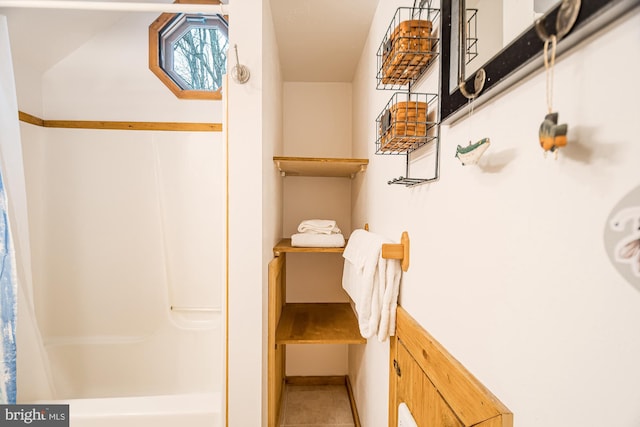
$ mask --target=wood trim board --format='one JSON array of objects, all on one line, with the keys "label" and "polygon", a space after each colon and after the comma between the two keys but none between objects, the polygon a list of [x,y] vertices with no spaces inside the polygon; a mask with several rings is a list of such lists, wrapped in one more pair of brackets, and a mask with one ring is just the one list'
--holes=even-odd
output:
[{"label": "wood trim board", "polygon": [[128,130],[151,131],[177,131],[200,132],[222,132],[222,123],[175,122],[147,122],[125,121],[90,121],[68,120],[49,120],[40,118],[21,111],[17,112],[20,121],[41,127],[52,128],[83,129],[110,130]]},{"label": "wood trim board", "polygon": [[275,427],[279,425],[279,412],[284,384],[285,378],[286,356],[286,346],[281,344],[277,344],[276,337],[276,332],[284,306],[284,297],[286,294],[286,255],[278,257],[274,257],[269,264],[268,269],[269,278],[268,305],[268,355],[268,427]]}]

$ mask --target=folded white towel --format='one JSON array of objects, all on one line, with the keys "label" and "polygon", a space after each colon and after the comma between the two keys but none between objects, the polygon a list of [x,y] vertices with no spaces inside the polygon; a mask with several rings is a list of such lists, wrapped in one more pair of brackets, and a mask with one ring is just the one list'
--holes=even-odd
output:
[{"label": "folded white towel", "polygon": [[311,220],[306,220],[302,221],[298,227],[298,232],[301,233],[329,234],[337,234],[342,232],[337,226],[336,221],[330,220],[313,219]]},{"label": "folded white towel", "polygon": [[381,248],[383,243],[390,243],[390,240],[364,230],[356,230],[351,234],[343,255],[345,262],[342,285],[355,304],[361,336],[368,338],[377,334],[380,341],[384,341],[395,332],[395,314],[401,274],[400,262],[396,260],[388,260],[381,257]]},{"label": "folded white towel", "polygon": [[303,233],[299,233],[291,235],[291,243],[293,247],[345,247],[345,241],[344,237],[341,233],[333,234],[325,234]]}]

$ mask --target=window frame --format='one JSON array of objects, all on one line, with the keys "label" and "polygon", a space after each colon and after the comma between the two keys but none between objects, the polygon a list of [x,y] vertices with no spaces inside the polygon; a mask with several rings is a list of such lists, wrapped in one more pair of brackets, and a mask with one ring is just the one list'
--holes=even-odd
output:
[{"label": "window frame", "polygon": [[[184,89],[180,87],[162,66],[162,61],[160,53],[161,46],[163,42],[161,34],[163,29],[180,14],[178,13],[162,13],[149,27],[149,68],[174,94],[178,99],[222,100],[222,86],[215,91]],[[208,4],[220,4],[220,0],[176,0],[175,3]],[[228,14],[222,17],[228,23]]]}]

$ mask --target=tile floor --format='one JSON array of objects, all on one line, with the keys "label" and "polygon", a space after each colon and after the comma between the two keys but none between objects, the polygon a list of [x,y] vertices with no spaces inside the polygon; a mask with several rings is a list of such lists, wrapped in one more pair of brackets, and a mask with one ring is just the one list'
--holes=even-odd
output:
[{"label": "tile floor", "polygon": [[280,427],[332,427],[339,426],[344,427],[355,426],[346,387],[345,385],[324,385],[316,386],[287,384],[283,394],[280,416]]}]

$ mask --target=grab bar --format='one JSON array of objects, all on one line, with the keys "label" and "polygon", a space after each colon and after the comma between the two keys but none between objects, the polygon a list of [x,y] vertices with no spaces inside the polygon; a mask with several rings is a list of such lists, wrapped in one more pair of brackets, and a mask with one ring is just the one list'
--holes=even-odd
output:
[{"label": "grab bar", "polygon": [[221,311],[221,309],[220,308],[210,307],[188,307],[176,306],[172,306],[170,307],[171,311],[182,311],[203,312],[210,312]]}]

